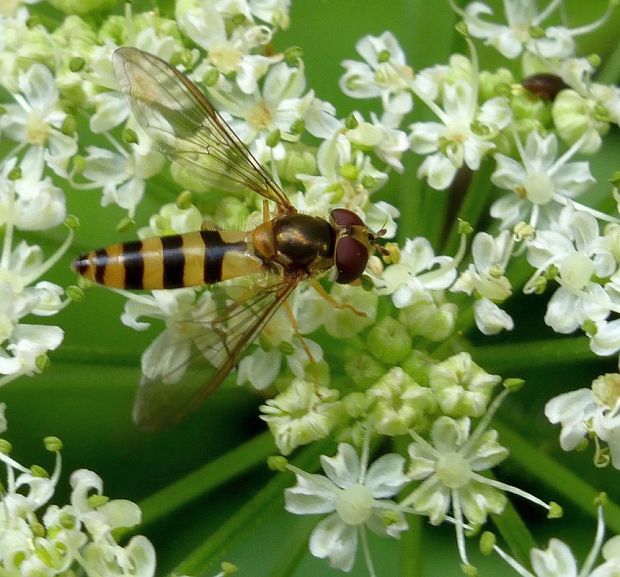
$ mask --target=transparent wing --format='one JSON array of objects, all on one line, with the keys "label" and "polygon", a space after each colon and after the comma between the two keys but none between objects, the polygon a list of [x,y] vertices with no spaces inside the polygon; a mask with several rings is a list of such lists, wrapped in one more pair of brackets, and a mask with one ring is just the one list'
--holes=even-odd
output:
[{"label": "transparent wing", "polygon": [[135,116],[166,156],[209,186],[234,193],[249,189],[276,203],[280,213],[296,211],[283,192],[221,117],[194,83],[168,63],[153,55],[133,47],[121,47],[115,51],[112,57],[113,68],[122,90],[127,96]]},{"label": "transparent wing", "polygon": [[245,289],[241,295],[215,313],[211,320],[188,321],[183,327],[183,332],[191,335],[188,340],[192,349],[189,357],[177,363],[172,362],[168,371],[154,379],[143,377],[134,402],[133,419],[140,428],[151,431],[166,428],[180,421],[201,404],[220,384],[234,367],[247,346],[253,341],[297,285],[298,279],[286,279],[269,275],[257,286]]}]

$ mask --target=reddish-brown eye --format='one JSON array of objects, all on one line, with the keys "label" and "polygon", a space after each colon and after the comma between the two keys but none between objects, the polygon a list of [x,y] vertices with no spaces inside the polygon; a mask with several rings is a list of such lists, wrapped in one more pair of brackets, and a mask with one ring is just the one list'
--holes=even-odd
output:
[{"label": "reddish-brown eye", "polygon": [[337,274],[336,282],[343,284],[348,284],[361,276],[365,269],[368,261],[369,255],[367,248],[361,242],[354,238],[346,236],[342,236],[336,243],[334,258]]},{"label": "reddish-brown eye", "polygon": [[364,225],[364,223],[358,215],[351,211],[346,209],[341,208],[332,210],[330,214],[332,219],[336,224],[344,227],[356,225]]},{"label": "reddish-brown eye", "polygon": [[554,100],[558,93],[569,86],[557,75],[546,73],[541,73],[532,75],[522,80],[521,85],[531,93],[546,101],[550,102]]}]

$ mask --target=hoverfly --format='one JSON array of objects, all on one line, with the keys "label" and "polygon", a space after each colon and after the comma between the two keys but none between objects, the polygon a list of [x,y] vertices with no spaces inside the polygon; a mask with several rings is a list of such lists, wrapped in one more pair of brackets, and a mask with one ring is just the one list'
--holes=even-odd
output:
[{"label": "hoverfly", "polygon": [[[205,285],[253,274],[258,278],[245,293],[230,302],[211,320],[196,326],[201,336],[193,342],[197,349],[182,368],[183,376],[178,380],[167,374],[153,379],[143,377],[134,402],[133,417],[137,425],[146,430],[162,429],[179,421],[211,394],[235,366],[245,349],[254,340],[300,282],[335,268],[336,282],[346,284],[360,278],[375,247],[376,234],[369,230],[357,214],[345,208],[332,210],[328,220],[298,212],[283,192],[200,91],[185,75],[158,57],[133,47],[120,47],[114,53],[112,59],[114,71],[137,119],[167,158],[192,171],[207,184],[231,192],[251,189],[264,198],[263,223],[248,232],[205,230],[113,245],[78,256],[73,263],[74,270],[87,279],[106,286],[128,289],[167,289]],[[271,217],[265,200],[275,203],[275,216]]]}]

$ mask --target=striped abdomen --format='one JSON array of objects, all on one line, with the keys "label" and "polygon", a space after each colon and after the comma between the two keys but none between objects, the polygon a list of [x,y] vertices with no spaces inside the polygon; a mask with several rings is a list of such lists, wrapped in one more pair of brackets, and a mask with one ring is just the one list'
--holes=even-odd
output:
[{"label": "striped abdomen", "polygon": [[183,234],[118,244],[80,255],[73,263],[74,270],[87,279],[110,287],[149,290],[177,288],[215,283],[226,279],[259,272],[263,267],[262,260],[253,255],[249,247],[246,232],[225,232],[205,230]]}]

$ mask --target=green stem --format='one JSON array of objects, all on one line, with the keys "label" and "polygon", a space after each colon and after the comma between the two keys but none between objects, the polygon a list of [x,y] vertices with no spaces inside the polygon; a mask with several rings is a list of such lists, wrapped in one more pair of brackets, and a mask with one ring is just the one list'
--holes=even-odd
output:
[{"label": "green stem", "polygon": [[523,566],[529,566],[529,551],[537,545],[523,520],[509,500],[501,515],[491,514],[493,522],[509,547],[514,558]]},{"label": "green stem", "polygon": [[[278,474],[262,487],[238,512],[233,515],[213,534],[196,549],[170,573],[170,577],[186,574],[191,575],[201,575],[209,569],[214,568],[224,550],[229,548],[232,541],[242,535],[243,529],[251,525],[256,526],[260,525],[261,518],[269,516],[274,509],[282,507],[282,494],[285,488],[291,485],[291,478],[289,474]],[[326,452],[325,443],[318,442],[303,450],[293,462],[295,466],[305,470],[309,470],[317,465],[319,455]]]},{"label": "green stem", "polygon": [[604,84],[614,84],[620,76],[620,43],[617,43],[615,48],[609,55],[605,63],[597,76],[596,80]]},{"label": "green stem", "polygon": [[64,345],[52,353],[53,362],[74,365],[109,365],[120,366],[139,367],[141,358],[142,350],[127,350],[127,348],[111,347],[99,346],[95,347],[78,345],[80,346],[62,344]]},{"label": "green stem", "polygon": [[475,171],[457,213],[457,218],[454,218],[448,238],[442,250],[442,254],[454,254],[458,248],[459,238],[458,232],[459,220],[468,222],[474,229],[478,229],[478,224],[481,218],[485,215],[489,205],[489,198],[493,189],[490,179],[491,174],[494,167],[494,162],[483,162],[479,170]]},{"label": "green stem", "polygon": [[423,573],[423,549],[422,545],[423,527],[423,517],[416,515],[410,515],[407,520],[409,524],[409,530],[402,533],[401,538],[402,545],[401,549],[399,573],[399,577],[420,577]]},{"label": "green stem", "polygon": [[477,363],[489,370],[504,375],[516,374],[522,370],[533,367],[542,368],[551,366],[581,363],[585,361],[596,361],[597,359],[589,348],[587,337],[578,336],[539,341],[518,343],[494,344],[483,346],[474,346],[466,345],[466,350],[470,353]]},{"label": "green stem", "polygon": [[267,457],[275,452],[275,447],[270,432],[266,431],[248,441],[186,476],[143,500],[139,505],[143,513],[142,527],[155,523],[203,495],[221,486],[245,472],[263,463]]}]

